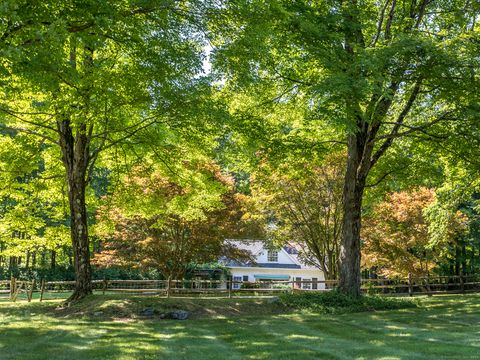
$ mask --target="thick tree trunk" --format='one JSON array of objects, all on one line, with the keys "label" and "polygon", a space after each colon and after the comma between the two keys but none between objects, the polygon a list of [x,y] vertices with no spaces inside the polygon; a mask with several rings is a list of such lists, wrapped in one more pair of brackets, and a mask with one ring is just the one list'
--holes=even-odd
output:
[{"label": "thick tree trunk", "polygon": [[58,123],[58,127],[60,135],[60,143],[62,151],[62,158],[66,171],[68,187],[68,195],[70,208],[71,228],[71,236],[74,259],[74,265],[76,277],[75,289],[67,303],[79,300],[92,293],[91,278],[90,255],[87,222],[87,215],[85,199],[85,191],[87,183],[88,153],[88,140],[84,126],[80,125],[74,138],[69,120],[65,120]]},{"label": "thick tree trunk", "polygon": [[74,292],[68,301],[73,301],[78,300],[92,293],[91,282],[91,273],[90,260],[89,243],[87,227],[87,218],[85,200],[85,187],[74,181],[68,185],[70,186],[69,196],[71,219],[71,235],[73,250],[76,279]]},{"label": "thick tree trunk", "polygon": [[357,135],[350,135],[348,143],[348,154],[343,196],[344,200],[343,206],[344,208],[342,234],[342,240],[340,249],[339,290],[353,296],[360,296],[360,262],[361,258],[360,245],[361,215],[362,200],[365,184],[366,173],[362,174],[361,167],[361,159],[363,151],[363,144],[359,143]]}]

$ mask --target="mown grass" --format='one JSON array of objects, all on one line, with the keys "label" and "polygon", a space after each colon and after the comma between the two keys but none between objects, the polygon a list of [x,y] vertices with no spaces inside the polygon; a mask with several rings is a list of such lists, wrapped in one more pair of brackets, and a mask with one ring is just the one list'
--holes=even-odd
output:
[{"label": "mown grass", "polygon": [[[406,309],[343,314],[321,314],[305,311],[284,313],[268,300],[234,299],[193,299],[125,298],[96,295],[85,304],[86,308],[79,307],[55,311],[58,301],[19,303],[0,302],[0,359],[248,359],[474,359],[480,356],[480,295],[459,295],[422,298],[420,307]],[[133,319],[124,315],[148,304],[159,309],[186,308],[194,313],[193,319],[184,321]],[[95,315],[90,308],[96,311],[103,307],[104,314]],[[122,302],[121,311],[114,309]]]}]

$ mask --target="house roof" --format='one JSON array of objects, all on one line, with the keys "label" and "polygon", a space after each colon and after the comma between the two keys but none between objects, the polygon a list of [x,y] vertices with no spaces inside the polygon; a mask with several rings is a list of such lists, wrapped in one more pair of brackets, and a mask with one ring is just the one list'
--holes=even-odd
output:
[{"label": "house roof", "polygon": [[[241,263],[237,261],[226,259],[226,265],[230,267],[250,267],[281,268],[299,269],[302,268],[311,268],[300,261],[298,257],[298,250],[294,243],[288,243],[279,250],[284,252],[292,262],[291,264],[277,263],[258,263],[254,264],[250,263]],[[249,251],[256,258],[261,252],[265,250],[265,243],[263,240],[253,239],[240,240],[234,239],[227,239],[226,241],[230,244],[242,250]]]},{"label": "house roof", "polygon": [[265,243],[260,240],[247,239],[243,240],[227,239],[226,242],[242,250],[250,251],[253,256],[256,256],[264,250],[264,244]]},{"label": "house roof", "polygon": [[300,269],[302,265],[294,264],[270,263],[261,263],[249,264],[241,263],[233,261],[229,261],[226,265],[230,267],[254,267],[271,268],[275,268],[296,269]]}]

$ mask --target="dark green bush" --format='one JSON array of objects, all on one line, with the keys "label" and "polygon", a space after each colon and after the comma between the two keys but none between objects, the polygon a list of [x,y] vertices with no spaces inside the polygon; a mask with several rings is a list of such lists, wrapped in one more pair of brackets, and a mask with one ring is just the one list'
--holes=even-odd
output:
[{"label": "dark green bush", "polygon": [[163,277],[159,271],[153,269],[151,270],[146,270],[123,268],[114,268],[116,267],[108,268],[102,268],[92,267],[92,278],[95,280],[107,279],[122,280],[154,280],[163,279]]},{"label": "dark green bush", "polygon": [[245,282],[241,284],[241,288],[244,289],[259,289],[260,287],[260,283],[256,282]]},{"label": "dark green bush", "polygon": [[27,280],[32,280],[34,279],[38,281],[42,279],[46,279],[48,281],[71,281],[75,279],[74,269],[70,267],[60,267],[60,266],[53,269],[49,268],[43,268],[31,269],[19,268],[15,267],[11,269],[0,269],[0,280],[10,279],[12,276],[18,279]]},{"label": "dark green bush", "polygon": [[416,302],[409,299],[405,299],[365,295],[358,297],[354,297],[332,290],[333,291],[317,292],[287,293],[279,295],[279,302],[285,306],[300,309],[307,309],[315,312],[328,313],[342,313],[355,312],[411,308],[417,306]]},{"label": "dark green bush", "polygon": [[[75,273],[73,267],[66,267],[58,266],[53,269],[49,268],[28,269],[22,268],[4,269],[0,269],[0,280],[5,279],[10,279],[11,275],[18,279],[29,280],[35,280],[39,281],[42,279],[49,281],[71,281],[75,280]],[[143,271],[137,269],[119,268],[102,268],[92,267],[92,279],[97,280],[107,279],[124,280],[162,279],[161,275],[157,270]]]}]

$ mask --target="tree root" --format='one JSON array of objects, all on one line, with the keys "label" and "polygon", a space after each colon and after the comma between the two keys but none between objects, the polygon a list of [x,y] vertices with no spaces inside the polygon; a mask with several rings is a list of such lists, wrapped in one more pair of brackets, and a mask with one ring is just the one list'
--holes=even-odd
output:
[{"label": "tree root", "polygon": [[62,304],[63,307],[69,307],[73,304],[77,303],[81,301],[85,298],[91,295],[92,295],[92,290],[87,290],[81,289],[83,290],[78,290],[76,289],[69,298],[65,300]]}]

